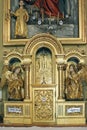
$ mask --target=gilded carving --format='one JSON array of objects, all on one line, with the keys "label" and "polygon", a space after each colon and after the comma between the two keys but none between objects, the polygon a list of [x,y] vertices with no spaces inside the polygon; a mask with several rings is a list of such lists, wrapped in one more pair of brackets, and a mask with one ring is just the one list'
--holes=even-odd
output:
[{"label": "gilded carving", "polygon": [[53,94],[53,90],[34,90],[34,114],[33,112],[34,116],[34,121],[52,121],[54,117],[53,116],[53,105],[54,101]]},{"label": "gilded carving", "polygon": [[[57,125],[62,124],[65,122],[66,124],[71,123],[69,119],[75,117],[75,121],[79,122],[77,117],[81,116],[80,117],[80,120],[83,121],[83,125],[85,122],[85,117],[82,116],[86,114],[82,111],[85,110],[85,103],[83,100],[84,97],[82,84],[80,79],[84,79],[87,80],[87,74],[84,74],[87,70],[86,66],[79,66],[81,65],[77,63],[80,63],[84,62],[85,55],[81,54],[81,53],[76,51],[72,51],[66,54],[64,53],[62,43],[55,38],[49,34],[37,34],[39,35],[35,36],[28,41],[24,49],[24,52],[20,54],[17,50],[7,53],[7,51],[4,57],[4,61],[5,67],[8,67],[11,62],[13,63],[14,59],[19,60],[22,64],[24,68],[23,82],[17,80],[17,76],[16,74],[14,77],[12,71],[9,79],[11,80],[12,76],[13,77],[16,78],[16,80],[13,85],[12,83],[11,90],[14,90],[16,92],[20,90],[19,87],[24,89],[24,99],[19,102],[17,99],[13,101],[7,101],[7,105],[4,109],[5,113],[4,120],[7,122],[13,122],[12,118],[13,120],[15,117],[15,122],[17,123],[21,122],[25,124],[25,123],[34,125],[34,123],[38,125],[38,123],[42,123],[42,125],[46,123],[50,125],[53,123]],[[72,60],[74,56],[76,58],[78,62],[76,63],[72,61],[69,61],[71,57]],[[75,72],[73,72],[74,68],[68,66],[71,62],[74,64],[75,68]],[[64,80],[68,77],[71,81],[64,84]],[[73,104],[72,106],[72,101],[68,102],[70,101],[65,100],[66,98],[70,100],[73,99]],[[12,64],[11,69],[10,67],[9,71],[13,69],[14,64]],[[17,96],[17,94],[12,93],[12,96]],[[22,74],[18,74],[19,78]],[[23,107],[19,104],[23,103]],[[7,72],[7,78],[9,74]],[[76,99],[82,99],[79,101]],[[21,121],[18,121],[20,117]],[[8,68],[4,68],[7,69],[8,71]],[[3,71],[6,72],[6,70]],[[80,105],[79,104],[80,101]]]},{"label": "gilded carving", "polygon": [[73,63],[69,65],[69,68],[67,77],[65,81],[66,85],[65,92],[66,99],[75,99],[73,100],[83,99],[82,85],[80,81],[79,80],[80,77],[79,76],[78,72],[76,71],[78,71],[76,67],[78,67],[74,65],[76,64],[72,62]]},{"label": "gilded carving", "polygon": [[39,84],[44,83],[52,84],[52,55],[50,51],[51,50],[49,50],[46,48],[42,48],[41,51],[37,52],[36,57],[36,66],[35,64],[36,68],[36,77],[35,75],[36,79],[36,83],[41,83]]},{"label": "gilded carving", "polygon": [[2,76],[1,85],[0,87],[3,88],[3,87],[7,87],[7,99],[10,100],[17,100],[15,101],[19,100],[23,100],[24,96],[24,73],[20,63],[19,62],[15,62],[14,64],[6,66],[6,64],[3,68],[3,72]]},{"label": "gilded carving", "polygon": [[51,35],[47,33],[48,34],[42,33],[44,34],[39,34],[32,37],[33,38],[29,40],[26,45],[24,49],[24,54],[30,54],[28,53],[32,54],[32,51],[34,51],[38,49],[39,48],[43,47],[47,47],[51,49],[51,51],[52,49],[54,53],[57,54],[58,53],[59,54],[64,53],[63,48],[60,41],[57,41],[57,39]]},{"label": "gilded carving", "polygon": [[15,37],[16,38],[27,38],[28,36],[28,30],[27,23],[29,19],[29,17],[28,13],[26,9],[24,9],[24,4],[23,0],[20,0],[19,2],[19,6],[20,6],[15,12],[11,11],[10,12],[11,16],[14,16],[14,19],[16,17],[15,31],[15,35],[14,33]]}]

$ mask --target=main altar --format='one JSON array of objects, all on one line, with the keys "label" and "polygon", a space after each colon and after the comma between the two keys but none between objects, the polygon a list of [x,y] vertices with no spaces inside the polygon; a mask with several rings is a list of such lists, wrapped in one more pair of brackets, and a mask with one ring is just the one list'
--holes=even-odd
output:
[{"label": "main altar", "polygon": [[[45,0],[41,5],[38,0],[7,0],[3,0],[3,59],[3,63],[0,81],[0,117],[1,121],[4,125],[17,126],[53,126],[77,126],[83,126],[87,124],[87,70],[87,51],[85,46],[87,41],[85,27],[86,29],[85,18],[85,0],[78,0],[66,1],[66,3],[59,1],[55,1],[55,7],[54,4],[54,0],[50,1],[50,5],[54,8],[54,13],[52,9],[47,9],[49,1]],[[61,4],[65,4],[64,9],[62,8]],[[55,11],[56,7],[57,11]]]},{"label": "main altar", "polygon": [[5,124],[14,124],[35,125],[45,125],[49,126],[66,125],[78,125],[80,124],[85,125],[86,123],[86,100],[83,96],[81,100],[79,96],[77,99],[72,98],[68,100],[65,95],[65,80],[67,76],[67,72],[68,64],[77,64],[78,61],[80,65],[81,64],[85,64],[85,60],[86,56],[74,50],[66,54],[65,53],[62,45],[60,41],[59,41],[53,36],[49,34],[38,34],[30,39],[26,44],[25,49],[24,47],[23,53],[20,53],[15,50],[14,50],[10,52],[6,55],[4,57],[4,66],[9,66],[13,60],[13,62],[15,62],[20,61],[20,62],[24,69],[24,97],[22,101],[8,100],[3,102],[4,106],[4,115],[3,120]]}]

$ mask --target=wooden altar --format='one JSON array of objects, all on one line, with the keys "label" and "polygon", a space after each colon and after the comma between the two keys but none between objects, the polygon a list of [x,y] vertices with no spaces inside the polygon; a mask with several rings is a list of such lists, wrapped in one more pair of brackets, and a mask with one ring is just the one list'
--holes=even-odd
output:
[{"label": "wooden altar", "polygon": [[80,125],[78,124],[85,125],[86,123],[86,109],[85,111],[86,105],[86,101],[83,100],[85,99],[79,100],[66,100],[64,93],[65,87],[65,79],[67,75],[66,68],[67,64],[79,62],[79,63],[84,64],[85,62],[85,55],[80,53],[80,52],[73,50],[70,52],[66,54],[60,41],[59,41],[53,36],[49,34],[38,34],[30,39],[26,44],[24,48],[23,53],[18,52],[14,50],[10,52],[6,55],[4,57],[4,65],[8,66],[10,63],[10,61],[16,61],[13,59],[18,59],[21,63],[24,68],[24,97],[23,101],[7,101],[9,100],[3,102],[4,106],[4,115],[3,120],[5,124],[13,124],[36,125],[40,125],[44,126],[45,125],[49,126],[68,125]]}]

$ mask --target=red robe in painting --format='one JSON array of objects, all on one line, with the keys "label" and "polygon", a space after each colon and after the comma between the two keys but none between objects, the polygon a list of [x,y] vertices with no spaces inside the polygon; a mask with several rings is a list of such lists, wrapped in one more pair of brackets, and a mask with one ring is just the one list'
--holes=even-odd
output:
[{"label": "red robe in painting", "polygon": [[59,11],[58,4],[58,0],[36,0],[34,4],[35,5],[39,8],[43,8],[44,9],[44,13],[48,16],[56,16],[54,17],[60,16],[58,17],[63,17],[63,14]]}]

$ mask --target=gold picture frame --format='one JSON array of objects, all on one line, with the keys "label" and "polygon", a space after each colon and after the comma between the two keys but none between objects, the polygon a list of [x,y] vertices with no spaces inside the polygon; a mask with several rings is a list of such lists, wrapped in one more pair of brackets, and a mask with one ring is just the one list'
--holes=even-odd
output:
[{"label": "gold picture frame", "polygon": [[[37,34],[39,32],[36,32],[36,34],[33,34],[31,37],[27,38],[21,38],[19,39],[12,37],[11,36],[14,31],[12,30],[14,30],[11,24],[12,23],[11,20],[11,16],[9,14],[9,10],[13,10],[14,8],[14,11],[17,7],[15,6],[13,1],[14,1],[15,0],[3,0],[3,45],[6,46],[21,45],[25,45],[27,41],[29,41],[31,38],[32,37]],[[86,23],[85,25],[86,21],[85,10],[85,6],[86,0],[77,0],[77,11],[78,17],[76,18],[78,23],[77,32],[78,36],[73,36],[74,32],[74,30],[72,35],[72,30],[70,26],[70,28],[72,36],[66,37],[68,36],[61,36],[63,37],[56,36],[59,41],[63,44],[85,44],[86,42],[86,33],[85,29]],[[63,27],[59,26],[60,30],[61,31],[57,33],[61,34],[60,33],[62,34],[62,28]],[[13,2],[13,6],[12,7],[12,2]],[[31,29],[30,27],[30,31],[32,31]],[[41,32],[41,33],[45,33],[45,32]],[[52,30],[55,32],[57,31]],[[15,22],[13,19],[14,22],[13,25]],[[46,33],[50,33],[48,32],[46,32]],[[52,34],[53,36],[53,31]]]}]

